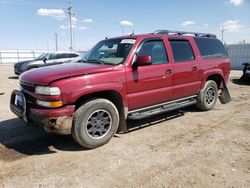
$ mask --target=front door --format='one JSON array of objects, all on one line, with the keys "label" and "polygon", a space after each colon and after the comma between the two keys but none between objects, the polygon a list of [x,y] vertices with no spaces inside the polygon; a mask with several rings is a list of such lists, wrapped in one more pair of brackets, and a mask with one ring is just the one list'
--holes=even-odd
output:
[{"label": "front door", "polygon": [[145,66],[139,66],[134,70],[132,70],[132,66],[126,73],[127,79],[127,89],[128,103],[128,107],[130,111],[136,109],[158,104],[164,102],[172,97],[172,87],[171,89],[172,83],[173,73],[172,65],[168,63],[168,57],[166,52],[166,48],[163,39],[153,39],[147,40],[142,42],[139,46],[137,52],[137,56],[151,56],[152,64]]}]

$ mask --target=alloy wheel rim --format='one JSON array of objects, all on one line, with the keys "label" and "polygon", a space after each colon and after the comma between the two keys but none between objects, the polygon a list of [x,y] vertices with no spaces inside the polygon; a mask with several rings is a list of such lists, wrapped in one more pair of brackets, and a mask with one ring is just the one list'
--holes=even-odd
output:
[{"label": "alloy wheel rim", "polygon": [[212,87],[208,88],[208,89],[206,93],[205,99],[206,99],[207,104],[209,104],[209,105],[213,103],[215,99],[215,89]]},{"label": "alloy wheel rim", "polygon": [[99,110],[94,111],[89,117],[87,121],[86,131],[87,131],[88,136],[94,139],[100,139],[106,136],[111,128],[112,123],[112,119],[110,113],[107,111],[103,109],[99,109]]}]

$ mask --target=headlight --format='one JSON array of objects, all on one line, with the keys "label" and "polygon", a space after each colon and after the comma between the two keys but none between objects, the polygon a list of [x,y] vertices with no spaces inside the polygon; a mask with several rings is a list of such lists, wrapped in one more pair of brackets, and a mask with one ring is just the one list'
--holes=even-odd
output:
[{"label": "headlight", "polygon": [[41,106],[49,108],[54,108],[61,107],[63,105],[62,101],[49,102],[45,101],[38,100],[36,101],[39,106]]},{"label": "headlight", "polygon": [[43,95],[50,95],[54,96],[59,95],[61,94],[60,89],[57,87],[51,87],[41,86],[37,86],[35,89],[35,93]]}]

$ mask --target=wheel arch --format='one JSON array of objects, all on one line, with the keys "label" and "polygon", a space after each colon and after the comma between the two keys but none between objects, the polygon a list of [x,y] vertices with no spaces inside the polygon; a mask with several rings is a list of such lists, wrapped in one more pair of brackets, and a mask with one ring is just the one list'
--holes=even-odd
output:
[{"label": "wheel arch", "polygon": [[216,70],[218,71],[206,72],[204,75],[202,82],[201,89],[204,88],[206,81],[211,80],[215,81],[215,82],[217,85],[218,89],[222,89],[224,86],[225,80],[221,70]]},{"label": "wheel arch", "polygon": [[112,90],[105,90],[107,91],[102,91],[91,93],[89,93],[78,98],[75,103],[76,107],[75,110],[77,110],[80,106],[89,101],[98,98],[103,98],[108,100],[112,102],[116,107],[119,113],[120,123],[119,122],[118,132],[127,132],[126,117],[127,113],[125,109],[125,107],[122,96],[118,91]]}]

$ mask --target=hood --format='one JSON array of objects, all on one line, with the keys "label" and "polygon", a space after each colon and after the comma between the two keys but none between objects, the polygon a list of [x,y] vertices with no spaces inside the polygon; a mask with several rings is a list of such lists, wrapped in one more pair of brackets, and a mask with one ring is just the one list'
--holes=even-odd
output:
[{"label": "hood", "polygon": [[17,65],[23,65],[31,62],[35,60],[27,60],[25,61],[20,61],[14,64]]},{"label": "hood", "polygon": [[48,85],[52,82],[56,80],[58,80],[69,77],[84,75],[103,72],[112,71],[113,69],[113,65],[107,65],[88,63],[71,63],[69,64],[63,64],[40,68],[28,71],[22,74],[21,73],[20,80],[22,82],[24,82],[28,84],[37,85]]}]

